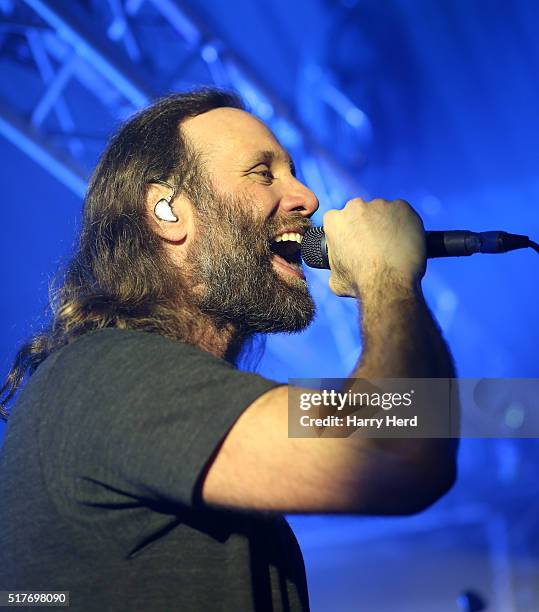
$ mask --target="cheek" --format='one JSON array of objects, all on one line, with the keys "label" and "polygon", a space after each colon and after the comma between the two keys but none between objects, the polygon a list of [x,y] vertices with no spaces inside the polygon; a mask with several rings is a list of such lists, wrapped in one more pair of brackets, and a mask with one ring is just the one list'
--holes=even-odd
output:
[{"label": "cheek", "polygon": [[261,216],[265,218],[269,216],[274,210],[277,210],[279,203],[278,193],[270,186],[257,184],[251,186],[245,194],[243,199],[250,204],[250,208],[255,211]]}]

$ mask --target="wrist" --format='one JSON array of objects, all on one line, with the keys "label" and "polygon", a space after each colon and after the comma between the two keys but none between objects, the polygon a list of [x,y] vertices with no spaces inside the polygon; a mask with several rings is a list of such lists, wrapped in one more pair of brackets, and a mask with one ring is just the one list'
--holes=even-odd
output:
[{"label": "wrist", "polygon": [[355,284],[357,297],[363,305],[373,302],[378,306],[382,303],[390,303],[396,301],[423,301],[424,297],[423,295],[420,276],[402,273],[402,272],[390,269],[382,269],[366,278],[357,279]]}]

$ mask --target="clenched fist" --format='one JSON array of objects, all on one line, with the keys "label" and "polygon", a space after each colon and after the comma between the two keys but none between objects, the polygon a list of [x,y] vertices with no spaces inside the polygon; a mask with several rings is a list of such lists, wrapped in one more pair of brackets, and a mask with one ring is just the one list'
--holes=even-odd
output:
[{"label": "clenched fist", "polygon": [[389,281],[408,287],[417,286],[425,272],[426,264],[426,253],[425,232],[421,218],[406,201],[377,199],[365,201],[360,198],[354,198],[348,202],[342,210],[331,210],[325,213],[323,221],[328,247],[328,252],[331,269],[330,287],[337,295],[361,298],[363,293],[370,287]]}]

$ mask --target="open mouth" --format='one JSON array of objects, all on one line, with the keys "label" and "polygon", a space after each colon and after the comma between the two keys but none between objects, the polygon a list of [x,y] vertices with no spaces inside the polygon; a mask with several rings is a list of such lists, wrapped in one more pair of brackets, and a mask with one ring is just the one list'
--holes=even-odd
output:
[{"label": "open mouth", "polygon": [[285,232],[276,236],[270,243],[270,248],[273,254],[273,259],[275,263],[285,268],[292,273],[303,278],[303,272],[301,266],[301,256],[300,251],[301,247],[302,233],[296,232]]}]

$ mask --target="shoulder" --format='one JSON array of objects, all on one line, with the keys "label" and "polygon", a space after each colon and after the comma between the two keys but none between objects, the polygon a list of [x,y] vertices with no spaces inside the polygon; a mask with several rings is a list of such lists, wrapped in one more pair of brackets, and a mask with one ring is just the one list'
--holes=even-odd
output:
[{"label": "shoulder", "polygon": [[156,333],[138,330],[113,328],[102,328],[104,329],[93,330],[77,338],[65,348],[65,353],[75,354],[79,351],[87,352],[92,350],[101,351],[130,348],[134,349],[139,348],[150,349],[155,347],[166,350],[179,350],[194,354],[203,354],[201,350],[178,340],[175,340]]},{"label": "shoulder", "polygon": [[[44,361],[32,377],[40,378],[46,381],[45,399],[56,404],[75,403],[82,405],[100,402],[107,406],[113,399],[129,397],[130,402],[148,401],[149,397],[162,398],[164,394],[182,393],[191,385],[198,383],[202,380],[234,377],[235,368],[226,362],[190,345],[153,333],[112,328],[88,332],[52,354]],[[41,369],[46,377],[38,376]]]},{"label": "shoulder", "polygon": [[50,371],[49,387],[56,398],[63,392],[70,394],[75,390],[79,399],[86,398],[94,402],[98,399],[107,400],[112,397],[130,397],[130,402],[137,402],[181,396],[185,394],[198,396],[210,393],[214,396],[221,390],[237,386],[241,387],[266,388],[277,384],[258,375],[237,370],[233,365],[198,348],[154,333],[139,331],[108,328],[89,332],[62,349]]},{"label": "shoulder", "polygon": [[154,333],[143,331],[111,328],[90,331],[81,336],[62,349],[60,354],[56,360],[57,367],[86,367],[92,369],[101,367],[109,368],[113,365],[128,364],[134,367],[139,364],[146,368],[167,362],[173,361],[176,367],[180,364],[186,362],[198,362],[219,367],[232,368],[230,364],[198,348],[176,340]]}]

